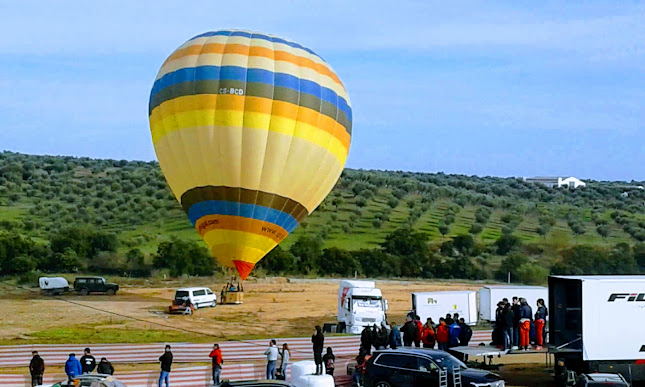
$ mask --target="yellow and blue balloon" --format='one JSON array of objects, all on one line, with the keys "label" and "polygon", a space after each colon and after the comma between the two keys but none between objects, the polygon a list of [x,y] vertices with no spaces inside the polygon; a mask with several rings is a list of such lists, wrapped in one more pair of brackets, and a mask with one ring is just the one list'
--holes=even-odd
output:
[{"label": "yellow and blue balloon", "polygon": [[220,30],[199,35],[187,41],[168,57],[159,71],[150,95],[149,118],[153,142],[160,166],[172,191],[219,263],[227,267],[236,268],[241,278],[245,279],[259,260],[279,243],[322,202],[336,183],[345,165],[351,138],[352,112],[348,96],[343,84],[329,65],[311,50],[293,42],[265,34],[234,30]]}]

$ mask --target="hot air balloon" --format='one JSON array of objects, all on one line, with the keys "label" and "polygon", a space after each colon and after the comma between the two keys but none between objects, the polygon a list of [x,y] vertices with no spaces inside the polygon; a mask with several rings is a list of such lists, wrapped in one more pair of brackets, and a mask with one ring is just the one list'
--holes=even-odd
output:
[{"label": "hot air balloon", "polygon": [[329,65],[311,50],[293,42],[265,34],[234,30],[222,30],[200,34],[187,41],[167,58],[156,77],[149,99],[149,121],[156,154],[162,171],[171,189],[197,231],[206,242],[217,261],[225,267],[236,268],[241,278],[245,280],[257,262],[298,226],[322,201],[334,186],[344,167],[350,145],[352,113],[348,96],[343,84]]}]

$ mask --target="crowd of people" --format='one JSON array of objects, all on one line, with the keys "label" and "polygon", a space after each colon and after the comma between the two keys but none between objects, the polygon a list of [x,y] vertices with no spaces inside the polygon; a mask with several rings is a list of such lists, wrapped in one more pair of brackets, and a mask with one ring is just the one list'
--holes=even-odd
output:
[{"label": "crowd of people", "polygon": [[512,350],[520,350],[527,351],[532,348],[539,350],[543,347],[546,337],[545,325],[548,312],[543,299],[538,299],[536,305],[537,309],[534,315],[532,308],[528,303],[525,298],[513,297],[511,303],[505,298],[498,302],[497,306],[495,322],[495,327],[493,331],[493,344],[498,346],[503,349]]},{"label": "crowd of people", "polygon": [[[114,366],[103,356],[97,364],[96,359],[91,353],[91,348],[85,348],[83,356],[78,360],[75,353],[70,353],[68,358],[65,364],[64,369],[68,379],[69,385],[75,377],[84,374],[91,374],[96,370],[97,374],[114,375]],[[32,351],[32,358],[29,365],[32,386],[39,386],[43,384],[43,377],[45,370],[45,360],[39,355],[38,351]]]}]

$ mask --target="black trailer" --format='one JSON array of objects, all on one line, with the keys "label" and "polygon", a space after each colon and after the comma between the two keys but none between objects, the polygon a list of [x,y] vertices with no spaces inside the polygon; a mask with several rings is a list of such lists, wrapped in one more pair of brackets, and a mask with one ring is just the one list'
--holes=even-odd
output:
[{"label": "black trailer", "polygon": [[567,368],[578,373],[620,373],[629,381],[645,381],[645,276],[550,276],[548,280],[549,292],[549,351],[557,360],[564,359]]}]

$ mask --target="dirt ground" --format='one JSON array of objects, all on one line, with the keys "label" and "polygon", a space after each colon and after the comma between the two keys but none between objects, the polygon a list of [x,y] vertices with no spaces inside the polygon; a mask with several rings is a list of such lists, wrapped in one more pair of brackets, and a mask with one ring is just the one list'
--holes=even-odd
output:
[{"label": "dirt ground", "polygon": [[[21,342],[38,343],[56,342],[55,331],[62,328],[93,327],[104,332],[112,330],[143,330],[180,331],[197,337],[201,334],[223,338],[284,337],[309,335],[314,325],[336,321],[338,281],[276,278],[267,278],[245,283],[245,302],[241,305],[219,305],[215,308],[198,309],[192,316],[174,315],[170,316],[165,313],[176,288],[180,286],[208,286],[217,294],[224,283],[195,282],[189,283],[170,282],[145,286],[123,285],[116,296],[97,295],[81,296],[71,294],[55,298],[44,296],[35,289],[28,290],[11,286],[5,283],[0,284],[0,309],[12,312],[0,314],[0,342],[4,344]],[[401,323],[411,306],[410,293],[416,291],[461,290],[478,289],[482,285],[456,282],[444,282],[378,281],[377,285],[389,301],[389,321]],[[97,335],[95,340],[91,337],[83,337],[90,342],[106,342],[106,335]]]}]

